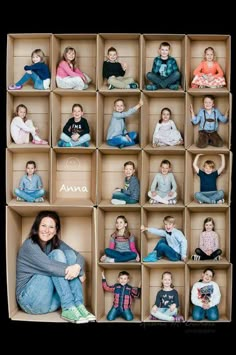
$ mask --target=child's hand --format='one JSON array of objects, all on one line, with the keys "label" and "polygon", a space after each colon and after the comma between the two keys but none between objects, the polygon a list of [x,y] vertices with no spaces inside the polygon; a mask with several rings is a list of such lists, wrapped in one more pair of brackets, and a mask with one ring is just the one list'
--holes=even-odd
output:
[{"label": "child's hand", "polygon": [[169,195],[170,197],[174,195],[174,193],[175,192],[171,191],[168,193],[168,197]]},{"label": "child's hand", "polygon": [[105,279],[105,274],[103,270],[102,273],[102,278]]},{"label": "child's hand", "polygon": [[208,249],[207,251],[206,249],[206,254],[209,255],[211,255],[213,251],[213,250]]},{"label": "child's hand", "polygon": [[158,195],[159,194],[155,191],[154,191],[152,192],[151,193],[152,197],[154,197]]},{"label": "child's hand", "polygon": [[187,258],[186,260],[186,257],[181,257],[181,260],[184,262],[186,262]]},{"label": "child's hand", "polygon": [[121,65],[124,71],[126,71],[127,67],[127,63],[125,62],[123,63],[121,63]]},{"label": "child's hand", "polygon": [[128,141],[131,142],[132,140],[127,133],[125,136]]},{"label": "child's hand", "polygon": [[176,304],[171,304],[169,308],[171,312],[175,310],[176,306]]},{"label": "child's hand", "polygon": [[86,275],[85,274],[81,276],[79,276],[79,278],[82,284],[86,279]]},{"label": "child's hand", "polygon": [[151,312],[156,312],[158,309],[159,308],[155,305],[154,305],[151,310]]},{"label": "child's hand", "polygon": [[190,104],[190,112],[193,116],[194,114],[195,116],[192,104]]},{"label": "child's hand", "polygon": [[148,228],[143,225],[142,224],[140,228],[141,232],[143,232],[147,230],[147,229]]},{"label": "child's hand", "polygon": [[77,133],[76,133],[72,135],[71,138],[73,141],[77,141],[79,138],[81,136]]},{"label": "child's hand", "polygon": [[140,260],[140,258],[138,254],[137,253],[136,260],[138,263]]}]

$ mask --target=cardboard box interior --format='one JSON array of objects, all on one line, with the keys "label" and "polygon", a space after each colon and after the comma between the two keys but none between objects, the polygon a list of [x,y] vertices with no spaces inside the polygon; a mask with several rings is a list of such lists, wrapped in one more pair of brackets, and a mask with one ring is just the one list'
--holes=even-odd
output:
[{"label": "cardboard box interior", "polygon": [[[92,207],[88,208],[71,207],[67,208],[49,206],[47,210],[56,210],[59,214],[61,221],[61,230],[62,240],[84,256],[86,263],[85,269],[87,278],[83,288],[85,305],[94,311],[95,307],[95,292],[93,292],[95,280],[93,274],[94,270],[95,237],[95,212]],[[8,294],[8,299],[9,315],[11,319],[34,321],[32,320],[58,322],[63,321],[60,317],[60,311],[45,315],[31,315],[20,311],[15,299],[16,262],[17,254],[21,245],[29,233],[35,217],[40,210],[45,210],[45,207],[28,207],[30,206],[16,207],[7,207],[7,220],[6,224],[7,232],[6,248],[7,258],[7,272]]]}]

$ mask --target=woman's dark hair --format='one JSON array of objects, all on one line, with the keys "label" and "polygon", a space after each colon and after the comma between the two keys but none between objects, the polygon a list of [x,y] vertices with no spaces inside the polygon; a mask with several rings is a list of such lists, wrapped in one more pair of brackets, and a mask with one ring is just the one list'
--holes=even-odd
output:
[{"label": "woman's dark hair", "polygon": [[48,217],[54,220],[54,221],[56,225],[56,233],[53,237],[48,243],[50,242],[51,244],[51,250],[53,250],[58,248],[60,243],[60,237],[61,225],[59,215],[54,211],[42,211],[40,212],[39,212],[35,219],[30,231],[29,235],[29,239],[30,237],[34,243],[37,243],[42,249],[42,247],[38,233],[40,224],[43,218]]}]

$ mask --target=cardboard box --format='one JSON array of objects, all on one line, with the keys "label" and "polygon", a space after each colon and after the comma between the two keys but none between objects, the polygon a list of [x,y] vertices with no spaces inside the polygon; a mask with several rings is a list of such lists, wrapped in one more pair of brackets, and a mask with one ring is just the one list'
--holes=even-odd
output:
[{"label": "cardboard box", "polygon": [[[203,165],[206,160],[210,160],[214,161],[216,170],[220,168],[221,162],[221,157],[217,154],[224,153],[225,157],[225,169],[217,179],[217,190],[223,190],[225,195],[224,197],[225,201],[223,205],[221,204],[208,205],[212,208],[220,208],[223,206],[229,206],[231,202],[231,196],[230,198],[231,191],[231,187],[232,161],[232,152],[208,151],[210,150],[204,152],[205,154],[199,157],[198,162],[198,167],[202,170]],[[186,151],[186,164],[185,171],[188,172],[188,179],[186,179],[185,190],[185,204],[189,207],[199,206],[199,203],[194,200],[194,193],[200,191],[200,178],[195,172],[192,165],[196,155],[190,151]],[[208,206],[205,203],[202,207]]]},{"label": "cardboard box", "polygon": [[97,157],[97,153],[95,150],[92,154],[84,153],[84,151],[79,154],[69,150],[69,148],[63,153],[51,150],[51,162],[52,160],[51,170],[52,178],[50,187],[52,196],[51,203],[56,205],[73,206],[91,206],[96,205],[96,191]]},{"label": "cardboard box", "polygon": [[[96,137],[97,133],[97,94],[89,91],[84,91],[78,94],[78,91],[75,90],[71,91],[65,92],[59,91],[51,93],[52,113],[52,145],[54,149],[58,152],[62,152],[69,151],[78,152],[78,148],[82,152],[93,152],[97,145],[97,141]],[[73,117],[72,112],[72,107],[74,104],[78,104],[82,105],[84,114],[83,113],[83,117],[87,119],[90,130],[91,139],[89,147],[78,147],[60,148],[56,145],[59,139],[65,125],[70,118]]]},{"label": "cardboard box", "polygon": [[56,89],[56,92],[62,92],[75,91],[72,89],[64,89],[56,88],[56,71],[58,65],[61,59],[62,59],[63,53],[66,47],[73,47],[76,51],[76,56],[78,67],[81,71],[87,74],[92,80],[92,82],[89,87],[86,91],[96,91],[96,76],[97,44],[97,34],[54,34],[52,37],[52,89],[55,90]]},{"label": "cardboard box", "polygon": [[[50,151],[47,147],[43,150],[35,149],[31,150],[28,148],[22,149],[14,148],[8,148],[6,151],[6,200],[7,204],[12,205],[21,206],[22,209],[26,208],[30,205],[32,206],[40,204],[46,208],[50,202],[51,190],[50,186],[51,182],[50,177],[51,172],[50,165]],[[35,161],[37,170],[36,169],[36,173],[41,177],[44,189],[46,193],[45,196],[45,201],[42,203],[34,203],[22,202],[16,201],[16,197],[14,193],[15,188],[19,187],[20,180],[23,175],[25,175],[25,169],[27,161],[31,160]]]},{"label": "cardboard box", "polygon": [[[21,91],[12,91],[7,93],[7,147],[20,149],[30,148],[30,150],[45,150],[45,146],[48,149],[51,144],[51,107],[50,96],[49,92],[45,91],[41,91],[39,92],[35,91],[25,93]],[[28,112],[26,116],[29,119],[33,121],[33,125],[39,129],[39,134],[40,138],[48,141],[48,145],[38,145],[32,144],[32,136],[30,133],[30,143],[26,144],[16,144],[13,140],[11,136],[11,132],[10,127],[12,120],[12,118],[16,117],[16,107],[21,104],[26,106]]]},{"label": "cardboard box", "polygon": [[[32,65],[31,56],[32,52],[36,49],[41,49],[44,53],[46,57],[46,64],[48,64],[50,72],[52,72],[51,54],[52,44],[51,45],[52,38],[52,34],[41,33],[34,33],[30,34],[9,34],[7,37],[7,87],[11,84],[15,83],[25,74],[24,67],[26,65]],[[30,83],[25,84],[21,90],[22,91],[30,91],[35,90],[32,85],[32,82],[28,82]],[[40,92],[40,89],[35,91]]]},{"label": "cardboard box", "polygon": [[[213,281],[217,282],[219,286],[221,294],[221,298],[220,302],[218,306],[219,312],[219,320],[215,322],[227,322],[231,321],[232,305],[232,264],[226,263],[220,263],[215,262],[210,265],[206,263],[201,262],[200,264],[188,264],[186,271],[185,290],[186,308],[185,306],[186,321],[195,322],[192,318],[192,308],[193,306],[191,302],[191,290],[194,283],[201,279],[202,274],[204,270],[209,267],[215,271],[215,275]],[[202,322],[209,322],[206,318]]]},{"label": "cardboard box", "polygon": [[86,264],[85,268],[87,278],[83,287],[84,295],[84,303],[93,313],[95,310],[95,305],[96,293],[92,290],[95,290],[95,277],[96,273],[95,254],[95,228],[96,222],[95,209],[91,207],[81,208],[53,206],[31,206],[12,206],[6,208],[6,252],[7,274],[8,296],[8,305],[9,317],[13,320],[48,322],[65,322],[60,317],[61,311],[40,315],[34,315],[28,314],[20,310],[16,302],[15,294],[16,272],[16,260],[18,251],[22,243],[26,239],[36,215],[42,210],[53,210],[57,211],[60,217],[61,221],[62,240],[79,252],[85,257]]},{"label": "cardboard box", "polygon": [[152,306],[155,304],[157,293],[163,288],[161,287],[162,281],[162,274],[167,271],[172,273],[172,282],[174,286],[174,289],[178,292],[179,302],[178,314],[182,315],[185,319],[185,264],[174,264],[164,265],[159,263],[152,263],[152,265],[142,265],[142,300],[143,298],[142,307],[142,320],[145,322],[150,322],[154,323],[159,322],[164,322],[159,320],[151,320],[149,319]]},{"label": "cardboard box", "polygon": [[[186,74],[186,88],[189,92],[196,91],[200,91],[205,93],[209,93],[209,90],[212,91],[212,90],[217,92],[230,91],[231,65],[231,37],[228,35],[198,35],[190,34],[186,36],[186,66],[185,70]],[[210,46],[215,50],[216,54],[216,60],[221,67],[224,73],[226,80],[227,87],[222,88],[214,89],[191,89],[191,82],[193,79],[193,72],[201,62],[204,58],[204,50]]]},{"label": "cardboard box", "polygon": [[[108,90],[107,82],[103,78],[102,71],[103,67],[103,63],[107,58],[107,50],[111,47],[116,48],[118,56],[118,61],[121,63],[127,63],[127,69],[124,77],[132,77],[140,86],[140,70],[141,66],[140,45],[141,38],[139,34],[110,34],[108,33],[104,34],[102,33],[98,35],[97,41],[98,45],[97,50],[98,50],[97,55],[97,86],[100,91]],[[129,91],[133,91],[135,89],[125,89]],[[117,90],[121,92],[124,90]]]},{"label": "cardboard box", "polygon": [[[186,224],[185,228],[189,243],[188,254],[189,258],[195,253],[195,249],[200,247],[199,246],[200,235],[203,230],[204,224],[204,220],[209,217],[213,218],[215,225],[215,231],[218,235],[219,239],[219,247],[222,251],[221,259],[220,263],[227,261],[230,262],[230,212],[229,208],[225,207],[213,209],[213,208],[206,205],[199,207],[191,207],[186,209]],[[193,261],[193,263],[202,263],[206,264],[207,263],[211,265],[214,263],[213,260]]]},{"label": "cardboard box", "polygon": [[[229,93],[224,93],[220,92],[212,93],[208,90],[208,92],[191,92],[191,94],[186,93],[186,109],[185,132],[185,145],[187,149],[194,152],[203,153],[211,151],[218,152],[216,151],[228,152],[229,149],[231,149],[231,134],[232,118],[231,114],[232,100],[232,95]],[[229,114],[228,121],[225,123],[218,121],[218,128],[217,132],[223,140],[224,146],[219,148],[209,145],[205,148],[197,148],[196,144],[198,137],[199,128],[199,124],[195,125],[191,122],[192,119],[190,111],[190,106],[192,104],[195,115],[198,115],[199,110],[203,108],[203,102],[204,96],[209,94],[215,96],[215,107],[224,115],[228,107],[229,109]]]},{"label": "cardboard box", "polygon": [[142,40],[142,74],[141,72],[142,78],[142,88],[145,89],[145,85],[149,82],[146,78],[146,74],[152,70],[153,60],[160,55],[159,50],[160,44],[163,42],[168,42],[170,45],[170,56],[175,58],[181,75],[181,86],[182,90],[185,90],[185,43],[186,37],[182,34],[144,34]]},{"label": "cardboard box", "polygon": [[161,110],[164,108],[169,108],[172,113],[171,118],[174,122],[177,128],[180,132],[182,137],[185,142],[185,116],[186,118],[185,109],[185,100],[186,94],[180,91],[174,92],[167,92],[161,91],[151,92],[146,91],[144,95],[142,95],[144,102],[141,113],[142,132],[141,137],[141,147],[147,151],[158,150],[162,150],[165,155],[166,151],[174,151],[184,150],[184,145],[172,146],[163,146],[155,148],[152,147],[153,137],[154,132],[155,128],[161,117]]}]

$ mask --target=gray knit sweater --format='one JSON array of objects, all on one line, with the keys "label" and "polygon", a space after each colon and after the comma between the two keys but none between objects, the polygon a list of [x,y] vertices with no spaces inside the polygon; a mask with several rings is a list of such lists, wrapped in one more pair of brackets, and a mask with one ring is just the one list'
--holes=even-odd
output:
[{"label": "gray knit sweater", "polygon": [[[48,255],[51,251],[51,244],[49,243],[46,247],[44,251],[40,248],[38,244],[33,242],[31,238],[25,240],[20,249],[17,257],[16,272],[16,295],[17,299],[24,288],[33,275],[38,274],[48,276],[56,276],[65,277],[65,270],[68,265],[64,263],[54,260],[49,259]],[[61,241],[58,249],[62,250],[73,250],[77,256],[77,262],[81,267],[80,276],[84,274],[84,258],[81,254],[77,252],[65,243]]]}]

